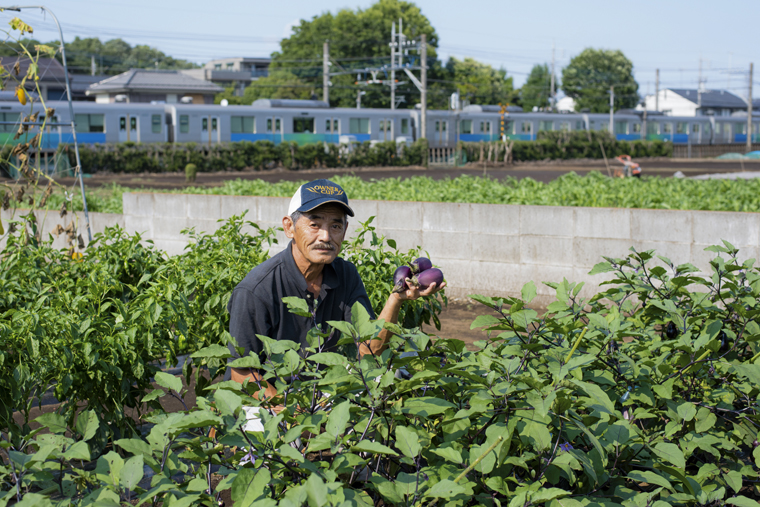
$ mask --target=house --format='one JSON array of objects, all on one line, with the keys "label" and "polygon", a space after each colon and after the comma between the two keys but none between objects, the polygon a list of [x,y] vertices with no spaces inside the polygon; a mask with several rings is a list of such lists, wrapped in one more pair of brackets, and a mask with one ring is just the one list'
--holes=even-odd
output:
[{"label": "house", "polygon": [[179,71],[165,70],[132,69],[121,74],[100,81],[89,86],[86,92],[88,96],[94,96],[97,103],[127,102],[140,103],[162,102],[169,103],[182,102],[196,104],[213,104],[215,95],[223,91],[223,88],[211,82],[193,77]]},{"label": "house", "polygon": [[[41,57],[37,61],[39,69],[38,73],[39,77],[38,83],[41,96],[46,100],[66,100],[66,85],[65,78],[66,74],[63,65],[57,60],[53,58]],[[31,60],[27,57],[3,57],[1,63],[2,67],[19,81],[27,74]],[[33,80],[28,80],[25,84],[25,89],[29,91],[38,91]],[[18,74],[16,77],[15,67],[18,62]],[[7,83],[7,87],[12,85],[12,81]],[[11,87],[15,88],[15,83]]]},{"label": "house", "polygon": [[719,116],[731,116],[734,112],[747,111],[747,101],[727,90],[691,89],[667,88],[659,91],[658,101],[654,94],[645,96],[646,110],[657,110],[666,115],[675,116],[702,116],[706,115]]},{"label": "house", "polygon": [[268,75],[271,58],[236,57],[228,58],[212,60],[206,63],[203,68],[183,70],[181,72],[192,77],[212,82],[225,88],[234,87],[236,95],[242,96],[244,90],[251,82]]}]

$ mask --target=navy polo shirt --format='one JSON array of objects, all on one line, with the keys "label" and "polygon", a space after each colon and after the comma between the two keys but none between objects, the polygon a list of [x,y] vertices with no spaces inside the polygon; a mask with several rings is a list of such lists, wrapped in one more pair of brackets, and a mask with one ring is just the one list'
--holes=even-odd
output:
[{"label": "navy polo shirt", "polygon": [[[251,352],[261,355],[264,351],[263,344],[255,335],[263,335],[274,339],[298,342],[304,348],[309,346],[306,340],[307,332],[317,323],[323,331],[328,329],[326,321],[351,321],[351,307],[357,302],[361,303],[373,319],[375,318],[366,290],[355,266],[351,263],[339,257],[324,267],[321,291],[315,302],[314,295],[308,291],[306,281],[296,264],[292,254],[293,241],[283,251],[252,269],[233,291],[228,307],[230,318],[230,334],[237,340],[238,346],[243,348],[245,357]],[[286,304],[282,302],[283,297],[298,297],[306,300],[315,317],[303,317],[290,313]],[[326,350],[334,349],[341,334],[336,331],[327,344]],[[240,357],[234,347],[230,345],[231,361]]]}]

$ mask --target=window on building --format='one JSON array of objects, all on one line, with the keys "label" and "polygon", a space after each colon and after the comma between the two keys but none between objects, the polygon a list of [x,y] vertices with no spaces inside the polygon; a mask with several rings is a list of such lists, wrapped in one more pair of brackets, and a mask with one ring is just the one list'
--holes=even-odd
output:
[{"label": "window on building", "polygon": [[[17,113],[0,113],[0,121],[7,122],[20,122],[20,115]],[[18,129],[18,125],[0,125],[0,132],[16,132]]]},{"label": "window on building", "polygon": [[152,133],[157,134],[161,133],[162,124],[161,123],[161,115],[152,115],[151,118],[151,129]]},{"label": "window on building", "polygon": [[293,133],[314,133],[314,118],[304,117],[294,117],[293,120]]},{"label": "window on building", "polygon": [[104,114],[75,114],[76,132],[81,133],[100,133],[105,132],[104,123]]},{"label": "window on building", "polygon": [[409,119],[401,119],[401,135],[408,135],[409,133]]},{"label": "window on building", "polygon": [[214,67],[215,70],[221,70],[222,66],[221,64],[215,64]]},{"label": "window on building", "polygon": [[672,123],[663,123],[662,126],[662,133],[665,134],[672,134]]},{"label": "window on building", "polygon": [[633,128],[633,133],[640,133],[641,131],[641,124],[639,123],[634,123],[632,124]]},{"label": "window on building", "polygon": [[[460,125],[461,130],[461,134],[472,134],[472,120],[461,120]],[[482,122],[481,124],[481,132],[482,130]]]},{"label": "window on building", "polygon": [[624,135],[628,134],[628,122],[626,121],[616,121],[615,124],[615,134],[619,134]]},{"label": "window on building", "polygon": [[228,70],[232,70],[234,66],[234,63],[230,62],[226,64],[226,67]]},{"label": "window on building", "polygon": [[189,116],[187,115],[180,115],[179,118],[179,123],[180,133],[184,134],[189,133]]},{"label": "window on building", "polygon": [[251,116],[231,116],[231,133],[235,134],[239,134],[246,133],[246,134],[255,133],[255,117]]},{"label": "window on building", "polygon": [[351,118],[349,121],[349,134],[370,134],[370,122],[369,118]]},{"label": "window on building", "polygon": [[539,131],[552,131],[553,129],[553,122],[551,121],[540,121],[539,124]]}]

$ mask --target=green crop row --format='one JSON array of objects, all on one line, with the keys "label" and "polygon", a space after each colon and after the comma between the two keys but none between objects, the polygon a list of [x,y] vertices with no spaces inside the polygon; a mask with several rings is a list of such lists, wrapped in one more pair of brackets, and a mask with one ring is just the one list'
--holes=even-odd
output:
[{"label": "green crop row", "polygon": [[[717,254],[705,276],[689,265],[674,265],[650,251],[598,263],[590,274],[605,274],[608,288],[588,299],[579,298],[581,286],[572,282],[548,283],[557,296],[542,315],[529,307],[538,290],[533,281],[524,286],[519,297],[497,298],[473,295],[483,312],[471,325],[483,329],[483,338],[469,351],[459,339],[440,339],[419,331],[372,320],[358,303],[349,322],[333,322],[345,351],[375,338],[384,327],[394,334],[386,352],[366,357],[317,350],[328,334],[310,333],[309,345],[262,338],[266,354],[239,358],[232,365],[257,369],[281,393],[271,400],[258,397],[261,385],[220,381],[229,356],[224,305],[231,284],[263,256],[270,231],[243,239],[241,218],[233,218],[214,236],[195,236],[188,254],[170,259],[113,229],[79,261],[34,242],[33,222],[22,223],[0,259],[0,495],[0,505],[56,507],[234,505],[263,507],[482,506],[596,507],[757,505],[760,462],[760,272],[753,261],[739,262],[737,250],[728,244],[707,249]],[[365,235],[346,248],[367,242],[371,247],[353,258],[365,282],[384,284],[369,290],[388,293],[394,263],[404,257],[365,225]],[[15,409],[28,416],[29,397],[44,392],[44,381],[55,384],[56,396],[67,396],[63,410],[36,418],[43,431],[16,424],[9,415]],[[178,376],[159,371],[151,360],[163,353],[172,364],[181,338],[195,350]],[[148,406],[135,429],[124,408]],[[160,403],[171,398],[191,406],[168,414]],[[287,303],[297,315],[308,314],[307,302],[293,297]],[[247,411],[258,409],[258,421],[247,422]]]},{"label": "green crop row", "polygon": [[[607,177],[595,171],[585,176],[569,173],[547,183],[538,182],[530,178],[497,180],[489,178],[466,176],[442,179],[420,176],[406,179],[394,178],[366,181],[358,177],[337,175],[330,178],[343,187],[350,199],[504,204],[694,210],[760,212],[760,179],[738,180],[700,180],[651,177],[619,179]],[[215,187],[187,187],[169,192],[190,194],[245,195],[291,197],[297,188],[307,180],[271,183],[260,180],[246,180],[236,179]],[[91,210],[118,213],[122,211],[122,193],[131,190],[125,187],[111,186],[89,191],[88,202]],[[63,197],[54,193],[47,203],[48,209],[60,208]],[[73,197],[75,209],[81,210],[81,199],[77,193]],[[150,188],[139,191],[157,191]]]}]

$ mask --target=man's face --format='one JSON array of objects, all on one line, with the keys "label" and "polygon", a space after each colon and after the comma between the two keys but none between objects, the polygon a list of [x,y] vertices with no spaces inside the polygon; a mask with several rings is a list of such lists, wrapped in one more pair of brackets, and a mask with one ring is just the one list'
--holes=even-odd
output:
[{"label": "man's face", "polygon": [[294,239],[294,243],[303,258],[312,264],[329,264],[334,261],[341,250],[347,224],[344,211],[341,207],[330,204],[326,204],[306,213],[294,224],[288,216],[283,219],[284,230],[287,237]]}]

